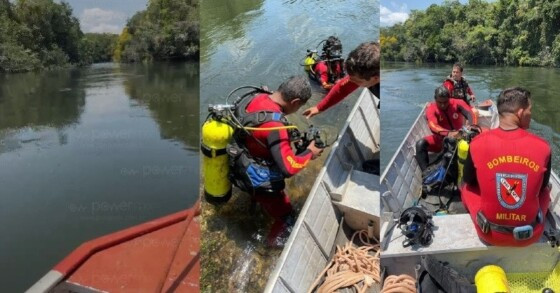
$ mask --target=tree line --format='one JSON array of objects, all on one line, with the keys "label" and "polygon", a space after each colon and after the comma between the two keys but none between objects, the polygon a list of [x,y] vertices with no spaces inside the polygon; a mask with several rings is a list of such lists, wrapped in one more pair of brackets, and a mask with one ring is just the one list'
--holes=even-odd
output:
[{"label": "tree line", "polygon": [[448,0],[440,5],[433,4],[425,10],[413,10],[408,18],[404,23],[382,28],[380,39],[383,60],[392,61],[423,62],[459,62],[471,64],[480,64],[526,66],[560,66],[560,2],[552,0],[498,0],[490,3],[480,0],[471,0],[466,4]]},{"label": "tree line", "polygon": [[150,0],[146,10],[137,13],[130,19],[120,35],[112,34],[82,33],[79,21],[73,14],[71,6],[64,1],[57,3],[52,0],[0,0],[0,72],[18,72],[74,66],[81,66],[93,63],[110,61],[127,62],[162,60],[181,60],[198,57],[198,39],[199,29],[197,1],[183,0]]}]

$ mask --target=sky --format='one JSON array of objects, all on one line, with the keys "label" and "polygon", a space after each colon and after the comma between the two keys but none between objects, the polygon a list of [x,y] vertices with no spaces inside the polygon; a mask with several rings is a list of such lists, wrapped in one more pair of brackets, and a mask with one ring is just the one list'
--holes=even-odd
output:
[{"label": "sky", "polygon": [[[148,0],[64,0],[69,3],[73,9],[73,15],[77,17],[80,22],[81,30],[85,33],[93,32],[98,33],[120,33],[124,27],[128,19],[132,17],[137,12],[146,8]],[[61,2],[60,0],[55,2]]]},{"label": "sky", "polygon": [[[404,22],[409,16],[411,10],[423,10],[433,4],[441,4],[445,1],[441,0],[431,0],[433,1],[425,0],[404,0],[400,1],[392,0],[380,0],[380,25],[384,27],[393,25],[397,23]],[[464,4],[468,2],[467,0],[460,0],[460,2]]]}]

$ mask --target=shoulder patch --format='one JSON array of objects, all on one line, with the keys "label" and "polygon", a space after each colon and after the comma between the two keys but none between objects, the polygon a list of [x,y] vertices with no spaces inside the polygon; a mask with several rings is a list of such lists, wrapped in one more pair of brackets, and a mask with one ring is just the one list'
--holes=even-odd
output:
[{"label": "shoulder patch", "polygon": [[520,208],[523,204],[526,198],[527,180],[528,174],[496,173],[496,192],[498,200],[501,206],[507,209],[511,210]]}]

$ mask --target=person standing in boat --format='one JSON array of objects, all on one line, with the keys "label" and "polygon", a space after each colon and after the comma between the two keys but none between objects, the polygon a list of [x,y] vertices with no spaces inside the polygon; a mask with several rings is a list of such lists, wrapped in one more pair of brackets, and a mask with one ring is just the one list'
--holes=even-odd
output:
[{"label": "person standing in boat", "polygon": [[323,51],[321,56],[321,60],[314,65],[312,71],[315,76],[315,79],[320,82],[322,87],[326,90],[330,90],[337,81],[344,77],[345,74],[343,68],[342,45],[339,39],[335,36],[331,36],[324,41]]},{"label": "person standing in boat", "polygon": [[458,138],[460,134],[459,130],[463,127],[465,117],[468,121],[469,125],[477,125],[477,117],[473,112],[470,106],[462,100],[450,98],[450,93],[445,87],[441,86],[435,89],[434,99],[436,100],[428,105],[426,111],[426,118],[432,134],[421,139],[416,144],[416,159],[421,170],[423,171],[429,166],[429,159],[428,152],[441,152],[444,137]]},{"label": "person standing in boat", "polygon": [[316,106],[306,109],[303,113],[308,119],[326,110],[335,105],[349,95],[359,87],[368,87],[375,94],[379,97],[380,67],[380,50],[378,42],[366,42],[361,44],[355,49],[349,53],[348,57],[345,61],[345,68],[348,75],[338,81],[329,92]]},{"label": "person standing in boat", "polygon": [[469,212],[481,240],[489,244],[499,246],[526,246],[538,241],[544,230],[544,221],[550,202],[551,149],[547,141],[527,131],[530,125],[532,104],[530,91],[516,87],[507,89],[501,92],[497,101],[499,116],[499,128],[482,133],[472,140],[464,168],[464,184],[461,189],[462,201]]},{"label": "person standing in boat", "polygon": [[[292,205],[289,197],[284,190],[285,186],[284,179],[293,176],[305,168],[310,161],[317,158],[322,153],[323,149],[316,146],[315,141],[311,142],[304,152],[296,154],[292,149],[289,131],[286,127],[287,122],[285,115],[293,114],[306,103],[311,96],[311,88],[308,78],[304,76],[293,76],[281,84],[276,92],[258,94],[240,102],[240,107],[236,112],[236,116],[244,126],[262,128],[268,130],[252,131],[251,135],[239,139],[241,150],[234,152],[241,155],[234,157],[235,165],[231,170],[235,180],[240,182],[237,186],[244,186],[245,191],[252,193],[254,200],[275,220],[266,239],[269,246],[279,246],[290,226],[294,222]],[[259,168],[254,165],[262,165],[264,168]],[[245,151],[249,155],[244,155]]]},{"label": "person standing in boat", "polygon": [[476,100],[474,93],[469,85],[462,75],[463,73],[463,66],[457,62],[453,66],[451,75],[448,76],[442,85],[451,93],[451,98],[456,99],[460,99],[469,104],[474,103]]}]

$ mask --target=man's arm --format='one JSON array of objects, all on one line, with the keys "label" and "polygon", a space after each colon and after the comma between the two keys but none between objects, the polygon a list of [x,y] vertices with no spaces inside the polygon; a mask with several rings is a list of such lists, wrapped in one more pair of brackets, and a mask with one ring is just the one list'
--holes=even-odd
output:
[{"label": "man's arm", "polygon": [[547,165],[547,169],[544,174],[543,181],[541,188],[541,190],[542,190],[548,186],[550,177],[551,175],[551,157],[549,156]]},{"label": "man's arm", "polygon": [[348,75],[338,81],[329,92],[316,107],[321,112],[326,110],[338,103],[359,87],[359,86],[351,81],[350,80]]},{"label": "man's arm", "polygon": [[478,183],[476,175],[476,169],[472,160],[470,149],[469,150],[469,151],[463,167],[463,181],[467,184],[471,185],[472,186],[476,186],[479,184]]},{"label": "man's arm", "polygon": [[469,125],[478,125],[478,119],[477,117],[472,110],[472,108],[463,101],[461,100],[457,100],[458,104],[458,109],[461,114],[467,119],[468,119]]},{"label": "man's arm", "polygon": [[[274,161],[282,172],[284,176],[289,177],[293,176],[304,168],[312,158],[312,152],[308,149],[298,155],[293,152],[288,133],[289,132],[285,129],[270,131],[267,140],[270,151]],[[261,127],[273,127],[284,126],[283,124],[274,122],[266,123]]]},{"label": "man's arm", "polygon": [[319,62],[321,63],[318,63],[315,69],[317,74],[319,75],[320,81],[323,88],[328,89],[332,87],[332,86],[328,81],[328,69],[325,63],[323,62]]},{"label": "man's arm", "polygon": [[426,111],[426,118],[428,122],[429,127],[432,132],[443,136],[447,136],[449,134],[450,130],[443,127],[439,125],[438,120],[436,116],[434,111],[431,109],[431,105],[434,105],[432,104],[431,103]]}]

